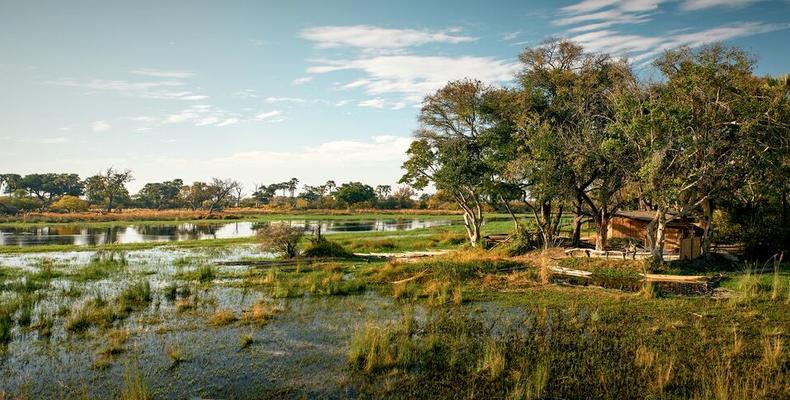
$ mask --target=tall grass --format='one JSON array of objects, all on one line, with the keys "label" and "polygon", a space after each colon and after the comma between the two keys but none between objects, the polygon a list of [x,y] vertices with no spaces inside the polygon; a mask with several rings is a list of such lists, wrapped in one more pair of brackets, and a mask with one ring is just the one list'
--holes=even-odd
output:
[{"label": "tall grass", "polygon": [[126,365],[123,377],[123,387],[119,396],[120,400],[148,400],[152,398],[152,396],[148,387],[144,381],[142,372],[138,364],[130,361]]},{"label": "tall grass", "polygon": [[[784,338],[776,334],[748,341],[741,335],[734,335],[733,347],[723,350],[717,334],[704,335],[702,326],[673,324],[674,328],[638,329],[640,311],[616,307],[595,318],[583,308],[572,304],[567,307],[527,307],[531,314],[522,322],[505,319],[483,322],[461,311],[452,309],[434,309],[422,322],[412,320],[408,330],[400,323],[367,323],[355,332],[349,347],[349,362],[356,373],[367,377],[366,393],[384,397],[481,398],[535,399],[546,398],[697,398],[740,399],[765,398],[769,393],[780,399],[790,393],[790,377],[787,373]],[[670,301],[632,297],[641,302]]]}]

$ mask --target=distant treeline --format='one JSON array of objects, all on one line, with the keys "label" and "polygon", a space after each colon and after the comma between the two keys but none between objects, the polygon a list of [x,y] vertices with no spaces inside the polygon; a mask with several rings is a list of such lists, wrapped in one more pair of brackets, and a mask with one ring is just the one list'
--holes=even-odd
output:
[{"label": "distant treeline", "polygon": [[209,182],[194,182],[186,185],[181,179],[145,184],[136,195],[130,195],[125,185],[133,179],[131,171],[109,168],[83,180],[77,174],[65,173],[51,173],[20,175],[16,174],[0,174],[0,191],[5,195],[0,197],[0,214],[15,214],[35,211],[80,212],[96,209],[107,212],[120,208],[135,208],[161,210],[187,208],[193,210],[203,209],[211,213],[229,207],[263,207],[293,209],[373,208],[388,209],[435,208],[453,207],[451,199],[425,194],[419,195],[407,185],[394,190],[388,185],[371,186],[358,182],[350,182],[337,185],[331,180],[322,185],[314,186],[304,185],[299,190],[299,181],[296,177],[284,182],[258,186],[247,192],[239,182],[229,179],[213,179]]}]

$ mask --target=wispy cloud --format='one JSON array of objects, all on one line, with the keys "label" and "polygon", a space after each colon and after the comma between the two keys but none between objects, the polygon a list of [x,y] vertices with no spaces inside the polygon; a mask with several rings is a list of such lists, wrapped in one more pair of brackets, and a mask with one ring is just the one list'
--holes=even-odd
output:
[{"label": "wispy cloud", "polygon": [[319,48],[333,48],[343,46],[349,46],[364,49],[399,49],[431,43],[458,43],[474,41],[478,38],[459,35],[460,29],[451,29],[439,31],[408,29],[396,29],[365,25],[355,25],[351,26],[322,26],[305,29],[299,34],[303,38],[315,42],[315,46]]},{"label": "wispy cloud", "polygon": [[279,103],[283,102],[294,103],[304,103],[308,102],[308,100],[303,98],[289,97],[267,97],[264,101],[268,103]]},{"label": "wispy cloud", "polygon": [[241,89],[231,94],[232,96],[245,99],[251,99],[258,98],[259,96],[256,90],[252,89]]},{"label": "wispy cloud", "polygon": [[282,112],[278,110],[274,110],[272,111],[259,113],[254,117],[255,119],[260,121],[265,120],[269,120],[273,122],[276,121],[282,121],[282,119],[277,119],[276,117],[282,116]]},{"label": "wispy cloud", "polygon": [[68,143],[70,140],[66,137],[50,137],[48,138],[42,138],[38,140],[39,143],[44,144],[59,144]]},{"label": "wispy cloud", "polygon": [[240,119],[235,117],[231,117],[224,120],[216,124],[217,127],[221,127],[238,124],[237,123],[241,120]]},{"label": "wispy cloud", "polygon": [[307,77],[303,77],[295,79],[292,82],[293,85],[303,85],[312,81],[314,77],[310,76],[305,76]]},{"label": "wispy cloud", "polygon": [[614,30],[599,30],[572,36],[572,39],[580,43],[588,50],[612,53],[616,55],[628,56],[632,61],[639,62],[648,61],[665,50],[683,46],[696,47],[701,46],[707,43],[722,41],[790,28],[790,24],[772,24],[756,22],[742,22],[691,32],[687,31],[659,36],[647,36],[632,34],[627,34]]},{"label": "wispy cloud", "polygon": [[149,68],[143,68],[130,71],[133,74],[153,77],[164,78],[169,78],[184,79],[192,77],[196,74],[186,71],[172,71]]},{"label": "wispy cloud", "polygon": [[513,40],[517,38],[520,34],[522,32],[518,31],[514,31],[512,32],[507,32],[503,34],[502,35],[502,40],[507,41]]},{"label": "wispy cloud", "polygon": [[746,6],[750,4],[755,3],[762,0],[686,0],[682,2],[681,7],[686,10],[697,10],[715,7],[727,7],[734,8]]},{"label": "wispy cloud", "polygon": [[209,96],[186,90],[175,90],[183,87],[185,83],[178,81],[134,82],[123,80],[103,80],[97,79],[84,82],[69,79],[61,80],[45,81],[44,84],[58,86],[73,87],[86,89],[88,94],[99,92],[111,92],[125,96],[146,98],[151,99],[196,101],[207,99]]},{"label": "wispy cloud", "polygon": [[567,37],[585,46],[587,50],[605,52],[615,55],[628,57],[633,61],[644,64],[665,50],[682,46],[697,47],[706,43],[729,40],[789,28],[788,24],[777,24],[742,21],[701,29],[688,29],[654,35],[620,31],[621,25],[646,23],[668,6],[678,7],[680,11],[687,13],[714,7],[736,7],[745,6],[760,0],[682,0],[678,1],[662,0],[584,0],[560,9],[554,24],[565,27]]},{"label": "wispy cloud", "polygon": [[406,106],[406,103],[402,101],[390,101],[385,99],[379,98],[375,98],[358,102],[358,106],[367,108],[384,109],[400,110]]},{"label": "wispy cloud", "polygon": [[343,85],[343,89],[360,88],[370,95],[398,94],[410,101],[419,101],[422,96],[443,86],[449,81],[472,77],[489,82],[501,82],[511,80],[519,65],[511,60],[503,60],[486,57],[465,56],[457,57],[405,55],[383,55],[385,56],[366,57],[350,60],[324,60],[307,69],[309,73],[320,74],[344,70],[357,70],[363,73],[365,77],[356,79]]},{"label": "wispy cloud", "polygon": [[98,132],[102,132],[110,130],[113,126],[104,121],[96,121],[92,123],[91,127],[93,131]]}]

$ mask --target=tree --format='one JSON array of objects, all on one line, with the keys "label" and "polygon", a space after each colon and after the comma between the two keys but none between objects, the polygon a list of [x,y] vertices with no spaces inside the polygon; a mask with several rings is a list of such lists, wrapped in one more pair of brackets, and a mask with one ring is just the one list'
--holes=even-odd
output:
[{"label": "tree", "polygon": [[209,195],[208,202],[209,203],[208,210],[209,214],[211,214],[215,211],[220,209],[223,202],[225,202],[237,188],[240,184],[236,181],[229,179],[224,180],[217,178],[212,178],[212,182],[206,188]]},{"label": "tree", "polygon": [[279,253],[287,258],[292,258],[298,255],[299,242],[304,233],[304,229],[300,227],[293,227],[286,223],[276,223],[266,225],[257,231],[256,235],[264,249]]},{"label": "tree", "polygon": [[259,185],[253,193],[252,196],[254,198],[261,204],[268,204],[273,198],[276,194],[278,187],[277,185]]},{"label": "tree", "polygon": [[386,199],[389,195],[392,189],[390,185],[377,185],[375,189],[376,194],[379,199],[382,200]]},{"label": "tree", "polygon": [[192,185],[182,187],[179,196],[183,202],[187,205],[194,211],[203,206],[203,204],[211,199],[211,193],[209,189],[209,184],[197,181],[192,183]]},{"label": "tree", "polygon": [[677,197],[683,199],[683,213],[689,213],[697,207],[701,208],[701,222],[704,228],[703,252],[708,254],[713,230],[713,214],[716,204],[734,190],[761,165],[760,160],[768,159],[769,154],[778,151],[782,131],[775,128],[781,124],[781,114],[787,99],[786,87],[777,86],[753,75],[754,59],[740,49],[714,44],[695,50],[684,48],[668,51],[656,61],[656,65],[666,79],[666,83],[658,88],[663,112],[657,116],[672,125],[677,145],[675,150],[684,164],[684,170],[694,177]]},{"label": "tree", "polygon": [[6,174],[2,179],[5,184],[7,193],[13,192],[17,190],[23,190],[38,199],[44,208],[57,198],[66,195],[78,196],[82,195],[84,185],[77,174],[67,174],[48,173],[44,174],[29,174],[21,177],[14,174]]},{"label": "tree", "polygon": [[99,203],[103,202],[106,206],[107,212],[111,212],[119,199],[124,198],[128,198],[128,192],[125,186],[126,183],[130,182],[134,179],[131,170],[120,171],[111,167],[87,179],[85,184],[86,194],[89,199],[89,201]]},{"label": "tree", "polygon": [[136,197],[142,207],[153,208],[159,210],[165,208],[173,208],[179,206],[179,195],[182,189],[183,183],[182,179],[174,179],[176,180],[159,183],[147,183],[138,193]]},{"label": "tree", "polygon": [[[627,202],[628,196],[622,196],[637,162],[627,140],[618,132],[609,128],[614,121],[613,95],[623,86],[633,84],[635,78],[625,62],[613,60],[606,54],[585,53],[581,46],[569,41],[552,39],[535,48],[525,50],[519,57],[525,68],[518,76],[527,98],[525,113],[520,120],[532,125],[525,131],[544,136],[531,144],[552,148],[550,164],[540,169],[540,173],[551,174],[550,169],[562,164],[565,176],[556,184],[567,185],[561,192],[577,202],[576,212],[586,213],[596,223],[596,249],[602,250],[606,247],[609,222],[613,214]],[[581,219],[577,217],[576,226],[578,230]],[[526,135],[527,142],[533,139]]]},{"label": "tree", "polygon": [[19,181],[23,178],[19,175],[10,173],[8,174],[0,174],[0,193],[12,193],[19,188]]},{"label": "tree", "polygon": [[89,203],[87,201],[83,200],[78,197],[70,195],[65,195],[53,203],[49,208],[55,210],[59,211],[72,212],[83,212],[88,211],[89,207]]},{"label": "tree", "polygon": [[342,184],[336,191],[336,198],[340,201],[348,205],[349,207],[355,204],[368,201],[375,199],[375,191],[371,186],[363,184],[359,182],[350,182]]},{"label": "tree", "polygon": [[489,122],[483,119],[483,105],[485,97],[493,89],[479,81],[466,79],[449,83],[444,87],[425,98],[419,117],[420,127],[407,153],[408,157],[402,168],[406,171],[400,182],[409,184],[419,190],[432,184],[438,189],[450,194],[462,209],[467,236],[472,246],[477,246],[482,237],[480,231],[483,221],[483,205],[491,172],[484,159],[484,149],[480,140],[480,134],[490,127]]},{"label": "tree", "polygon": [[299,180],[296,178],[291,178],[288,182],[284,183],[284,185],[287,189],[289,192],[290,196],[292,199],[295,197],[295,193],[298,187]]}]

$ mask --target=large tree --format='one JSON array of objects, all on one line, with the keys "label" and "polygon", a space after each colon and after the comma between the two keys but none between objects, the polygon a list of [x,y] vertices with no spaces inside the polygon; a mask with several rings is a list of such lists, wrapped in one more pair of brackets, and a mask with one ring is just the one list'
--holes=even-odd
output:
[{"label": "large tree", "polygon": [[468,238],[472,246],[477,246],[481,238],[481,228],[483,221],[483,208],[488,189],[490,189],[490,169],[486,162],[481,136],[491,125],[484,115],[484,103],[492,88],[479,81],[466,79],[449,83],[444,87],[425,98],[419,116],[420,128],[415,135],[415,139],[407,153],[409,158],[403,165],[406,172],[401,180],[419,190],[431,184],[453,197],[463,211],[464,222]]},{"label": "large tree", "polygon": [[86,194],[91,202],[103,203],[106,207],[107,212],[111,212],[119,199],[129,197],[125,184],[134,180],[131,170],[120,170],[110,167],[87,179],[85,183],[85,188]]},{"label": "large tree", "polygon": [[[596,248],[602,251],[606,246],[610,218],[628,199],[622,195],[637,160],[628,146],[629,142],[616,131],[609,128],[614,121],[613,95],[623,86],[633,83],[635,79],[625,61],[611,59],[608,55],[585,52],[582,47],[570,41],[552,39],[535,48],[526,49],[519,57],[524,66],[518,77],[527,100],[523,104],[527,107],[522,111],[520,129],[528,147],[526,154],[552,152],[539,161],[548,161],[547,165],[538,168],[539,172],[548,175],[552,183],[561,186],[552,190],[557,194],[573,193],[569,198],[576,201],[576,211],[587,214],[596,223]],[[563,177],[551,177],[552,169],[564,168]],[[581,219],[577,217],[575,227],[579,228]]]},{"label": "large tree", "polygon": [[358,182],[343,183],[338,189],[335,196],[340,201],[349,206],[352,206],[359,203],[371,201],[375,198],[375,191],[371,186]]},{"label": "large tree", "polygon": [[158,183],[146,183],[136,196],[137,199],[143,207],[152,208],[159,210],[165,208],[171,208],[178,207],[180,202],[179,197],[183,184],[182,179],[173,179],[175,180]]},{"label": "large tree", "polygon": [[230,179],[225,179],[213,178],[211,183],[208,184],[207,189],[209,195],[208,204],[208,211],[210,215],[215,211],[219,210],[222,207],[223,203],[232,198],[232,193],[241,185],[237,181]]}]

